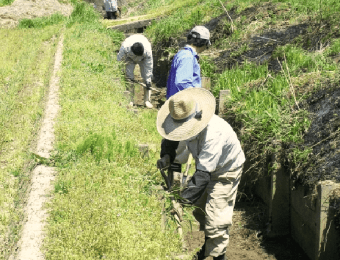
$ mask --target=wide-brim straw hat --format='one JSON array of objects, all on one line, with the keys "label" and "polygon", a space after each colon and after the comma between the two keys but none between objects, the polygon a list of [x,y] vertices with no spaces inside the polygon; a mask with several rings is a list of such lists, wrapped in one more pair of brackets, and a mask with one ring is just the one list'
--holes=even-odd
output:
[{"label": "wide-brim straw hat", "polygon": [[159,111],[157,117],[157,129],[161,136],[168,140],[179,141],[187,140],[201,132],[208,124],[215,112],[216,102],[214,97],[210,91],[202,88],[188,88],[175,94],[165,102]]}]

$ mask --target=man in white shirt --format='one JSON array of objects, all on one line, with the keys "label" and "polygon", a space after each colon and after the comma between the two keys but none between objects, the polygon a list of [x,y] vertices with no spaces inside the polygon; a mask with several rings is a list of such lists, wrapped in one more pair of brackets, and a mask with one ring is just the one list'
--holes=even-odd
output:
[{"label": "man in white shirt", "polygon": [[[153,106],[150,99],[151,97],[151,83],[153,67],[153,61],[151,44],[146,37],[141,34],[135,34],[125,39],[121,46],[120,50],[117,56],[117,61],[124,61],[126,64],[126,75],[129,80],[134,81],[134,70],[137,63],[140,67],[141,75],[146,85],[146,88],[144,88],[144,103],[147,108],[152,108]],[[129,105],[133,105],[133,101],[134,89],[133,84],[131,88],[132,94],[132,99]]]},{"label": "man in white shirt", "polygon": [[118,9],[117,0],[104,0],[104,5],[107,16],[107,19],[116,19],[118,14]]},{"label": "man in white shirt", "polygon": [[185,141],[196,163],[196,171],[189,182],[187,187],[181,192],[182,203],[197,206],[193,213],[196,219],[200,224],[200,229],[205,231],[205,242],[201,249],[195,256],[195,260],[203,260],[210,255],[215,260],[225,260],[226,249],[229,242],[228,228],[232,223],[232,217],[238,185],[241,177],[245,156],[236,134],[232,128],[225,120],[214,114],[216,105],[215,98],[208,90],[201,88],[187,88],[177,93],[167,100],[158,112],[157,121],[157,131],[166,139],[162,142],[161,157],[157,162],[157,168],[162,169],[167,168],[176,157],[176,151],[179,141]]}]

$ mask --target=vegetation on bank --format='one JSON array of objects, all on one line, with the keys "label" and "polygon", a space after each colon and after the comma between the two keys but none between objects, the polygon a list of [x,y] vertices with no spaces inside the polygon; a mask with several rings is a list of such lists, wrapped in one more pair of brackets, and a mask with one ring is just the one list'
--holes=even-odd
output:
[{"label": "vegetation on bank", "polygon": [[[202,54],[201,63],[202,74],[212,79],[213,87],[212,91],[217,98],[220,90],[225,89],[231,90],[231,96],[227,103],[227,117],[236,122],[241,129],[241,139],[254,163],[253,171],[257,172],[256,178],[265,171],[259,161],[266,160],[267,155],[274,151],[276,142],[287,144],[298,144],[303,142],[303,135],[308,130],[310,123],[310,118],[307,112],[299,107],[299,102],[303,101],[318,89],[319,83],[327,79],[333,79],[339,71],[338,66],[330,57],[339,53],[338,31],[340,4],[336,1],[274,1],[269,3],[264,1],[232,1],[224,3],[225,11],[220,1],[192,1],[188,6],[176,9],[173,13],[160,21],[154,22],[145,32],[152,40],[157,49],[162,48],[173,56],[178,50],[176,43],[182,37],[195,25],[208,23],[211,19],[223,15],[218,35],[212,30],[212,40],[213,44],[210,50]],[[274,40],[267,42],[268,46],[276,45],[270,58],[259,64],[246,57],[247,53],[256,51],[259,46],[251,46],[250,42],[254,40],[254,32],[259,36],[276,28],[280,31],[282,24],[286,29],[287,23],[292,26],[306,23],[310,24],[305,37],[302,34],[293,41],[286,43]],[[293,166],[297,162],[306,161],[312,149],[308,147],[302,150],[295,148],[289,156]],[[281,67],[276,71],[269,71],[269,61],[274,61]],[[152,10],[154,2],[149,0],[145,6]],[[222,49],[224,58],[217,57]],[[223,58],[228,67],[224,67]],[[326,26],[328,29],[319,29]]]}]

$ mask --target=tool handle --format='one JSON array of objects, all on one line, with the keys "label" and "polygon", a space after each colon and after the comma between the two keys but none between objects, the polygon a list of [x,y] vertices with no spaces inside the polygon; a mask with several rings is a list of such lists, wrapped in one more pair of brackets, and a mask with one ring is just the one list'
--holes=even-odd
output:
[{"label": "tool handle", "polygon": [[165,173],[163,169],[160,169],[162,177],[163,177],[166,183],[167,189],[170,190],[171,186],[170,181],[168,177]]}]

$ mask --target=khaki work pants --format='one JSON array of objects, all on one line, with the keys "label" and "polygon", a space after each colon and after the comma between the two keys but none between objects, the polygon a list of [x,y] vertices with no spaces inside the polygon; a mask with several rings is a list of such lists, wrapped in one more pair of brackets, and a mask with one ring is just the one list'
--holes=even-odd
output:
[{"label": "khaki work pants", "polygon": [[126,66],[126,74],[128,78],[133,80],[134,78],[134,71],[136,64],[138,64],[140,68],[141,75],[145,82],[146,78],[146,74],[145,67],[142,62],[134,63],[134,62],[130,60],[131,61],[127,61]]},{"label": "khaki work pants", "polygon": [[229,234],[228,229],[232,224],[232,218],[238,186],[239,184],[242,172],[242,166],[234,172],[228,172],[218,175],[212,175],[209,183],[205,191],[199,200],[195,203],[196,209],[192,212],[196,219],[200,224],[200,230],[204,231],[207,238],[206,243],[205,256],[211,256],[216,257],[226,253],[226,249],[229,242]]},{"label": "khaki work pants", "polygon": [[[143,63],[138,63],[130,62],[126,64],[126,72],[127,78],[134,80],[134,70],[137,63],[140,67],[141,75],[145,82],[146,76],[146,72]],[[144,94],[144,102],[148,102],[147,101],[151,102],[151,90],[149,90],[145,88],[143,88]],[[129,101],[134,102],[134,97],[135,93],[134,89],[134,85],[132,82],[130,85],[131,99],[131,100]]]}]

